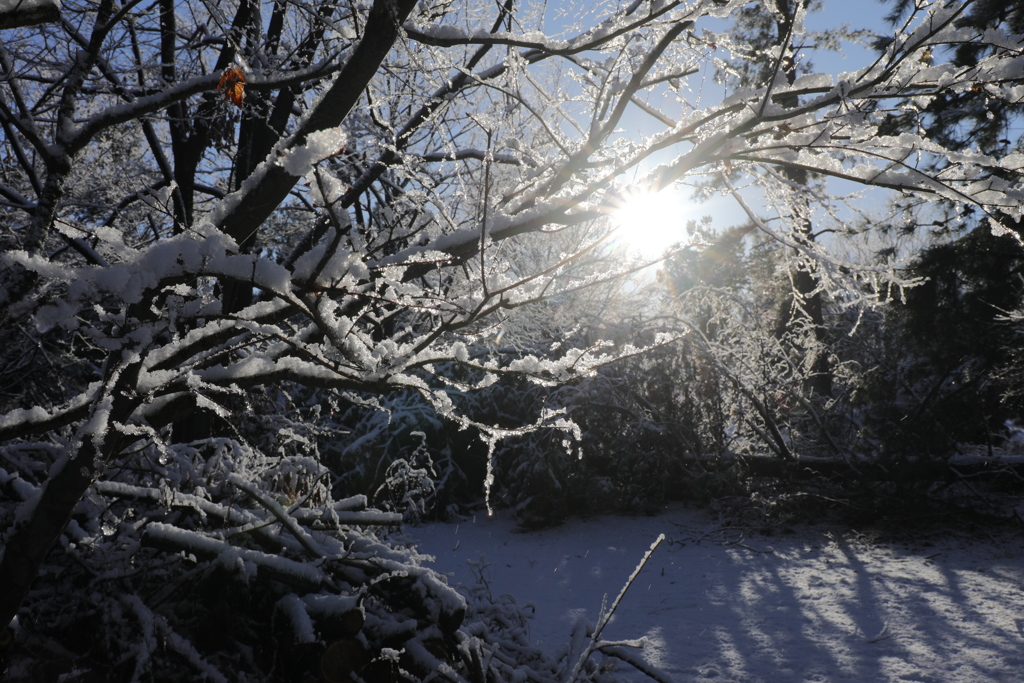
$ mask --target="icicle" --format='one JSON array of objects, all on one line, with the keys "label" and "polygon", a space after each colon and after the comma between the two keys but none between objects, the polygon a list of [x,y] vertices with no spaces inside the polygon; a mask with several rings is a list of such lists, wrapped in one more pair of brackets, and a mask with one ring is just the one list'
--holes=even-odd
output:
[{"label": "icicle", "polygon": [[494,481],[494,458],[493,458],[496,441],[495,436],[491,435],[484,439],[488,447],[486,475],[484,482],[485,492],[485,503],[487,511],[489,517],[493,516],[493,509],[491,503],[491,491]]}]

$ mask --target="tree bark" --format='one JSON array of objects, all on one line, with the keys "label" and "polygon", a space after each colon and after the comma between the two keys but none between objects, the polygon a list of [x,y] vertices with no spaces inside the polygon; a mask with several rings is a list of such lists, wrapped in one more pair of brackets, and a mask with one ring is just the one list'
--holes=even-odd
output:
[{"label": "tree bark", "polygon": [[0,29],[7,29],[24,27],[60,21],[60,13],[61,5],[59,0],[2,0],[0,4]]},{"label": "tree bark", "polygon": [[[805,386],[812,394],[824,397],[832,397],[832,369],[828,354],[820,352],[828,342],[824,319],[821,295],[817,290],[819,283],[817,275],[811,270],[801,268],[792,273],[795,299],[783,328],[790,331],[802,316],[808,319],[813,330],[817,348],[808,351],[814,354],[810,376],[806,379]],[[796,0],[793,4],[788,0],[782,0],[778,5],[784,19],[778,22],[779,42],[791,40],[792,25],[798,7],[805,0]],[[790,45],[784,44],[781,67],[787,81],[791,86],[796,80],[796,55],[785,56],[785,51],[792,52]],[[806,187],[809,181],[808,172],[804,169],[791,166],[783,166],[781,172],[796,185]],[[802,225],[800,239],[812,244],[815,239],[808,211],[804,216],[796,215],[792,217]],[[800,104],[797,97],[783,97],[780,102],[783,106],[795,107]]]},{"label": "tree bark", "polygon": [[[293,136],[293,145],[302,145],[312,133],[337,127],[344,121],[359,99],[397,39],[400,27],[415,5],[416,0],[377,0],[371,8],[363,36],[348,62],[312,112],[307,117]],[[239,203],[218,221],[218,226],[240,244],[246,241],[285,199],[300,178],[291,175],[280,165],[272,165],[258,177]],[[231,307],[226,305],[224,310],[231,313]]]}]

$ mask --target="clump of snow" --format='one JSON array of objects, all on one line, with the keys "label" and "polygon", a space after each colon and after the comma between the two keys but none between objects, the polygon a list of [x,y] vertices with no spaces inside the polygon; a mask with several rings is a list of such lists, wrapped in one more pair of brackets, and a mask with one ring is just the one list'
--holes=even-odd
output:
[{"label": "clump of snow", "polygon": [[277,602],[277,606],[284,614],[292,626],[295,643],[307,643],[316,642],[317,638],[314,625],[307,611],[304,601],[292,592],[283,597]]},{"label": "clump of snow", "polygon": [[460,362],[468,362],[468,352],[464,342],[455,342],[452,346],[451,352],[455,359]]},{"label": "clump of snow", "polygon": [[792,90],[830,88],[833,86],[833,77],[829,74],[816,73],[803,75],[796,79],[792,86]]},{"label": "clump of snow", "polygon": [[303,178],[313,165],[340,152],[345,146],[347,138],[341,126],[315,132],[308,135],[304,143],[280,152],[276,162],[290,175]]},{"label": "clump of snow", "polygon": [[0,486],[9,487],[23,502],[38,495],[40,488],[23,479],[18,472],[8,473],[4,468],[0,467]]},{"label": "clump of snow", "polygon": [[468,37],[464,29],[451,25],[428,25],[415,28],[424,35],[428,37],[440,40],[466,40]]},{"label": "clump of snow", "polygon": [[302,598],[301,602],[306,610],[318,616],[342,616],[355,611],[364,612],[359,597],[352,595],[336,595],[320,593],[307,595]]}]

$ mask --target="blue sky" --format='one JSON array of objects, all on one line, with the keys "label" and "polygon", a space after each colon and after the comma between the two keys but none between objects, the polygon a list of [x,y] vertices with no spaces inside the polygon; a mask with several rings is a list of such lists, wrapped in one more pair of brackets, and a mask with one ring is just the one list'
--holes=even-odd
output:
[{"label": "blue sky", "polygon": [[[867,29],[883,35],[894,31],[882,18],[889,10],[888,6],[874,0],[824,0],[822,11],[810,14],[805,23],[807,30],[822,31],[847,25],[850,29]],[[717,196],[706,202],[695,204],[688,200],[688,192],[684,191],[676,194],[679,217],[676,231],[659,235],[653,244],[651,236],[644,239],[656,249],[665,247],[685,237],[684,225],[690,220],[699,220],[702,216],[711,215],[715,229],[748,221],[747,217],[733,199]],[[821,50],[810,52],[806,55],[812,62],[815,72],[835,75],[859,69],[871,63],[876,55],[871,49],[852,42],[844,42],[841,53]],[[702,85],[694,81],[690,87],[699,88],[702,106],[713,105],[722,95],[722,88],[711,80],[710,68]],[[637,132],[651,133],[646,128],[652,121],[643,114],[636,113],[632,120]],[[764,205],[759,196],[750,195],[746,199],[756,210],[763,211]],[[672,152],[668,151],[653,162],[664,163],[674,156]],[[724,31],[724,24],[719,21],[717,25],[708,24],[710,29]],[[853,189],[846,183],[845,192]],[[696,29],[701,30],[702,26],[699,22]],[[623,124],[628,131],[629,124]]]},{"label": "blue sky", "polygon": [[[622,231],[624,241],[645,245],[648,255],[686,238],[686,222],[708,215],[712,217],[712,226],[719,229],[747,221],[747,216],[732,198],[717,196],[700,203],[691,202],[689,189],[674,192],[669,209],[641,211],[637,224],[665,225],[669,222],[656,216],[672,215],[672,230],[660,230],[654,235],[636,228]],[[867,29],[879,34],[891,33],[893,29],[882,19],[890,10],[888,4],[874,0],[823,0],[823,10],[808,15],[805,25],[808,30],[823,31],[845,25],[852,29]],[[531,22],[540,21],[546,33],[570,35],[578,32],[568,26],[590,25],[604,17],[608,3],[580,3],[576,0],[523,0],[524,29],[529,30]],[[876,55],[869,48],[850,42],[844,42],[841,53],[819,50],[805,55],[813,64],[815,72],[836,75],[861,68],[871,63]],[[723,96],[723,88],[713,80],[714,70],[709,61],[704,71],[691,77],[685,85],[691,89],[690,102],[699,108],[715,105]],[[664,125],[636,109],[628,110],[621,124],[624,135],[649,136],[664,129]],[[655,166],[670,162],[681,150],[668,149],[652,158],[636,172],[638,178]],[[729,24],[721,20],[702,20],[694,28],[698,34],[705,29],[723,33]],[[758,193],[745,193],[746,201],[762,214],[768,213]],[[847,184],[846,191],[853,189]],[[623,178],[628,183],[632,178]]]},{"label": "blue sky", "polygon": [[[824,10],[810,15],[806,22],[807,29],[820,31],[846,24],[853,29],[868,29],[876,33],[887,34],[894,30],[882,19],[890,10],[888,6],[875,0],[824,0]],[[845,56],[826,53],[820,53],[814,57],[820,71],[835,73],[853,70],[864,65],[866,61],[873,58],[871,51],[855,44],[847,43],[844,47]]]}]

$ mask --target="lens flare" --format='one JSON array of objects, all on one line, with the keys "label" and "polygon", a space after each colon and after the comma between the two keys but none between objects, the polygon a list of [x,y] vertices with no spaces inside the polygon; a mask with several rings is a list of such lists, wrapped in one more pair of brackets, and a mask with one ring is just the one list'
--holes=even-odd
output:
[{"label": "lens flare", "polygon": [[658,192],[635,190],[626,195],[622,204],[613,214],[613,222],[616,227],[616,241],[632,251],[646,258],[656,258],[673,245],[688,240],[685,227],[688,216],[687,207],[680,194],[669,189]]}]

